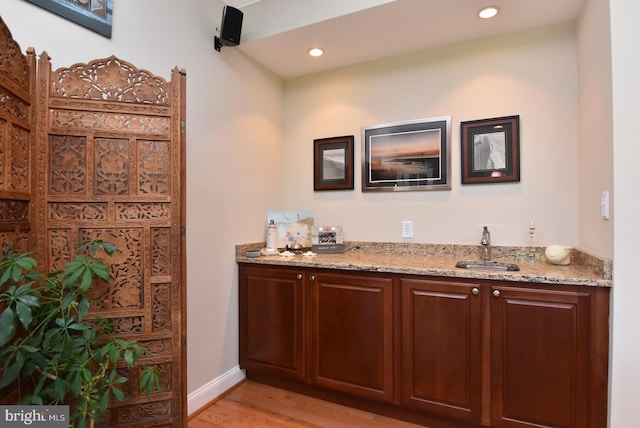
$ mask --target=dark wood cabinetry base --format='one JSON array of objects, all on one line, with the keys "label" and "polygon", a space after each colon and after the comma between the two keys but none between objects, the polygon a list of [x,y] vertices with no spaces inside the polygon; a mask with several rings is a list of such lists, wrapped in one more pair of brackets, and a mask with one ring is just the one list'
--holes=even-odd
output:
[{"label": "dark wood cabinetry base", "polygon": [[607,425],[607,397],[609,288],[602,287],[530,284],[521,282],[464,279],[401,274],[240,264],[240,365],[251,380],[433,428],[468,427],[534,427],[600,428]]}]

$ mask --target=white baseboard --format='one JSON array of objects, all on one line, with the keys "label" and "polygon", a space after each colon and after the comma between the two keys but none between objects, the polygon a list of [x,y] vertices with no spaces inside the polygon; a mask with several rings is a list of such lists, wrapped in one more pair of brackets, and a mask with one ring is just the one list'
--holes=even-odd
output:
[{"label": "white baseboard", "polygon": [[190,415],[202,408],[221,395],[245,378],[245,372],[237,366],[194,391],[187,396],[187,409],[188,415]]}]

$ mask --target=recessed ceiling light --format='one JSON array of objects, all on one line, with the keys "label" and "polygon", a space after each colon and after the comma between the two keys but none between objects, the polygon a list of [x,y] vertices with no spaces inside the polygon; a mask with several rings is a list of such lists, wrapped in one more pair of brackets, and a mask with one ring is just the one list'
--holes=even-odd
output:
[{"label": "recessed ceiling light", "polygon": [[316,57],[322,56],[324,53],[324,51],[320,48],[312,48],[308,50],[308,54],[311,56]]},{"label": "recessed ceiling light", "polygon": [[478,13],[479,18],[487,19],[491,18],[497,15],[500,9],[496,6],[491,6],[481,9]]}]

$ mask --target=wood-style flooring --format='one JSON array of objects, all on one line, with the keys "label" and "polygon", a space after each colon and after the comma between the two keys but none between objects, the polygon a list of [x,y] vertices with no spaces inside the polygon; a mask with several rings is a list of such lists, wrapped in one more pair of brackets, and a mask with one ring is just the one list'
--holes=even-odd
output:
[{"label": "wood-style flooring", "polygon": [[364,428],[414,428],[420,426],[318,399],[249,381],[245,381],[223,397],[200,412],[189,420],[187,428],[208,428],[219,427],[232,428],[279,427],[288,428],[299,427]]}]

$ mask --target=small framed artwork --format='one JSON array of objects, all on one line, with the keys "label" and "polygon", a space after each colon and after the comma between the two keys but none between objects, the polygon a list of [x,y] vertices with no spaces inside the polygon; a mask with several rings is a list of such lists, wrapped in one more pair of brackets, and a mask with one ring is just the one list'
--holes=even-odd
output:
[{"label": "small framed artwork", "polygon": [[392,123],[362,129],[363,152],[362,171],[362,192],[379,191],[442,190],[451,189],[450,172],[450,133],[451,117],[443,117]]},{"label": "small framed artwork", "polygon": [[343,233],[342,226],[314,226],[312,232],[312,251],[318,253],[340,253],[344,252]]},{"label": "small framed artwork", "polygon": [[113,0],[27,0],[27,1],[50,11],[100,34],[111,39],[112,31],[112,24]]},{"label": "small framed artwork", "polygon": [[314,191],[335,190],[349,190],[354,188],[354,174],[353,170],[354,156],[353,148],[354,144],[354,135],[319,139],[314,139]]},{"label": "small framed artwork", "polygon": [[302,211],[267,211],[267,225],[273,220],[276,226],[276,249],[283,249],[289,248],[297,243],[304,248],[308,248],[312,246],[312,230],[314,223],[313,211],[304,210]]},{"label": "small framed artwork", "polygon": [[520,182],[519,141],[519,115],[511,116],[461,122],[461,158],[462,184],[510,182]]}]

